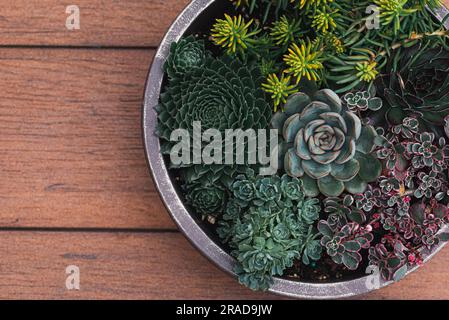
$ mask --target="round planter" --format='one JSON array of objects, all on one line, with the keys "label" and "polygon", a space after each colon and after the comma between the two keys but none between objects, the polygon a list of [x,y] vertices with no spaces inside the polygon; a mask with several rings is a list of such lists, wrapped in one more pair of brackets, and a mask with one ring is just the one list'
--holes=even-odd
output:
[{"label": "round planter", "polygon": [[[193,0],[178,17],[172,25],[162,41],[155,55],[147,81],[143,110],[143,132],[146,154],[154,182],[168,211],[178,227],[199,251],[223,270],[235,277],[233,270],[234,259],[220,247],[219,243],[207,229],[203,223],[189,213],[184,205],[170,176],[164,160],[160,152],[160,145],[159,138],[154,135],[157,122],[157,115],[154,108],[158,103],[161,88],[163,84],[164,74],[162,67],[168,55],[171,43],[180,39],[191,25],[215,0]],[[295,298],[322,299],[328,299],[348,297],[363,294],[392,284],[381,279],[373,285],[371,277],[366,276],[352,280],[330,283],[307,283],[279,278],[275,278],[274,283],[268,292]],[[447,244],[442,242],[431,251],[423,252],[425,263]],[[441,21],[449,10],[443,7],[435,12],[435,16]],[[441,232],[448,232],[449,228],[447,225]],[[417,267],[408,269],[408,273],[413,272]],[[445,25],[449,29],[449,20]]]}]

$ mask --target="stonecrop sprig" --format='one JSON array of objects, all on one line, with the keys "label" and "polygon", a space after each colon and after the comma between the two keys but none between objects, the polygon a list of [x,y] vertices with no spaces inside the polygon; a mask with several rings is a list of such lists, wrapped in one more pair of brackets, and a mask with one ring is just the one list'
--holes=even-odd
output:
[{"label": "stonecrop sprig", "polygon": [[278,20],[274,22],[270,30],[270,36],[273,40],[276,45],[288,45],[296,40],[300,35],[304,33],[301,29],[301,21],[299,20],[297,21],[294,19],[289,20],[285,15]]},{"label": "stonecrop sprig", "polygon": [[338,9],[333,10],[331,11],[326,8],[322,10],[318,9],[317,10],[313,16],[311,17],[312,21],[312,27],[319,33],[325,33],[334,29],[338,26],[337,25],[335,21],[337,15],[339,15],[338,10]]},{"label": "stonecrop sprig", "polygon": [[374,3],[379,6],[380,15],[379,15],[382,25],[387,26],[392,25],[395,33],[397,33],[401,26],[401,18],[405,17],[412,14],[418,10],[418,8],[407,8],[406,6],[409,0],[374,0]]},{"label": "stonecrop sprig", "polygon": [[273,99],[274,108],[274,112],[276,112],[279,106],[286,103],[288,97],[294,93],[298,92],[297,86],[290,83],[291,77],[284,74],[282,74],[280,78],[275,74],[270,74],[267,79],[262,85],[263,90],[269,94],[271,94],[271,98]]},{"label": "stonecrop sprig", "polygon": [[241,15],[232,17],[226,14],[225,15],[225,19],[217,19],[211,31],[212,32],[211,36],[214,43],[226,49],[228,54],[244,54],[247,49],[253,48],[257,41],[255,37],[261,30],[253,26],[254,22],[251,18],[247,23]]},{"label": "stonecrop sprig", "polygon": [[350,56],[331,57],[327,62],[327,65],[331,72],[326,74],[326,79],[339,88],[335,91],[338,93],[343,93],[348,92],[356,88],[369,88],[379,76],[378,63],[375,59],[373,61],[374,53],[366,49],[352,49],[359,52],[359,54]]},{"label": "stonecrop sprig", "polygon": [[323,62],[322,52],[310,41],[305,42],[301,41],[298,46],[295,42],[288,50],[288,54],[284,55],[284,61],[287,67],[284,72],[291,75],[296,78],[296,84],[301,81],[302,77],[306,77],[308,80],[317,81],[321,79],[321,74],[323,70]]}]

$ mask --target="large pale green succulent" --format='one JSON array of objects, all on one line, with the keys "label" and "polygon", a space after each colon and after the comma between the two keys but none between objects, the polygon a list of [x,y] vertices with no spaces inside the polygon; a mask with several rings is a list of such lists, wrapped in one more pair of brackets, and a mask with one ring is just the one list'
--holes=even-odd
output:
[{"label": "large pale green succulent", "polygon": [[282,135],[286,153],[284,159],[284,169],[290,176],[302,178],[306,195],[313,197],[321,193],[327,196],[338,196],[346,190],[351,193],[361,193],[366,189],[367,183],[375,180],[381,174],[381,163],[371,155],[374,148],[377,135],[376,131],[372,126],[364,125],[357,115],[342,105],[340,97],[328,88],[320,91],[316,91],[310,96],[304,93],[298,93],[290,97],[284,107],[284,112],[279,112],[274,115],[271,122],[273,128],[278,129]]},{"label": "large pale green succulent", "polygon": [[[201,122],[202,130],[217,129],[222,133],[223,138],[226,129],[268,129],[271,113],[271,109],[264,96],[261,86],[263,79],[258,67],[245,65],[237,59],[223,58],[214,58],[208,55],[200,66],[192,65],[182,73],[178,73],[176,78],[172,79],[167,87],[165,92],[161,94],[160,103],[156,108],[158,115],[158,124],[156,133],[161,139],[161,150],[163,154],[169,154],[172,147],[175,143],[170,141],[170,134],[177,129],[187,129],[192,135],[194,121]],[[231,181],[235,173],[239,171],[239,167],[219,164],[205,165],[193,165],[188,162],[174,167],[184,167],[183,174],[187,183],[194,183],[204,179],[211,183],[221,180]],[[223,153],[225,150],[225,139],[223,139]]]}]

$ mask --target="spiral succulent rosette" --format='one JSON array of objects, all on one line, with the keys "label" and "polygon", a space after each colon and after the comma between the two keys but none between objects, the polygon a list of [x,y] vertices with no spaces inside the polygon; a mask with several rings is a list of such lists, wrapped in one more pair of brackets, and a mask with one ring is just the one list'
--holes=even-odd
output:
[{"label": "spiral succulent rosette", "polygon": [[[188,40],[183,40],[177,45],[172,46],[171,53],[165,65],[168,74],[173,74],[166,92],[161,94],[160,103],[157,108],[159,122],[157,133],[162,140],[161,145],[163,154],[170,154],[175,143],[170,141],[171,133],[178,129],[187,129],[193,138],[193,125],[196,121],[200,123],[202,132],[211,129],[215,129],[224,134],[226,130],[239,129],[243,130],[252,129],[256,130],[267,128],[271,115],[271,108],[264,98],[264,94],[260,87],[262,79],[259,69],[255,66],[247,66],[238,60],[233,60],[227,57],[219,58],[214,58],[203,52],[205,46],[196,44],[189,36]],[[183,175],[186,183],[195,183],[201,180],[207,180],[209,184],[218,181],[228,184],[238,172],[244,171],[243,166],[235,165],[215,164],[207,165],[201,164],[183,163],[172,167],[184,167]],[[225,140],[221,150],[225,151]]]},{"label": "spiral succulent rosette", "polygon": [[386,116],[387,120],[394,124],[400,124],[404,118],[414,116],[427,128],[434,126],[442,126],[449,112],[449,52],[446,48],[442,47],[431,48],[427,49],[418,44],[402,52],[395,71],[391,62],[397,60],[392,58],[386,68],[392,71],[379,78],[376,84],[380,96],[386,101],[385,108]]},{"label": "spiral succulent rosette", "polygon": [[302,178],[307,196],[317,196],[321,193],[327,196],[339,196],[345,191],[352,193],[361,193],[366,189],[367,183],[374,181],[381,174],[382,164],[371,154],[375,147],[377,132],[372,126],[363,125],[359,117],[342,105],[341,99],[332,90],[325,89],[316,92],[311,96],[304,93],[299,93],[292,95],[284,106],[284,110],[275,114],[271,123],[273,128],[280,130],[285,144],[282,148],[288,149],[285,156],[284,168],[289,175]]},{"label": "spiral succulent rosette", "polygon": [[[241,283],[254,290],[268,290],[277,276],[287,276],[309,281],[338,280],[339,273],[359,277],[367,266],[377,268],[384,281],[399,280],[412,268],[422,264],[424,250],[433,250],[440,242],[449,240],[449,235],[440,231],[449,223],[449,40],[449,36],[423,7],[436,7],[438,0],[373,0],[380,8],[384,22],[379,30],[372,30],[365,36],[359,32],[366,22],[361,3],[372,4],[366,0],[302,1],[279,0],[274,7],[271,0],[231,1],[242,14],[217,19],[209,31],[187,36],[172,44],[164,68],[166,82],[157,107],[158,121],[156,132],[160,140],[162,154],[168,155],[175,142],[169,140],[172,132],[180,128],[192,133],[194,122],[201,122],[202,130],[215,129],[222,133],[229,129],[276,129],[279,135],[278,155],[281,160],[277,172],[269,176],[257,176],[257,166],[218,164],[168,163],[191,215],[209,222],[235,261],[234,270]],[[354,23],[342,19],[340,11],[348,13]]]}]

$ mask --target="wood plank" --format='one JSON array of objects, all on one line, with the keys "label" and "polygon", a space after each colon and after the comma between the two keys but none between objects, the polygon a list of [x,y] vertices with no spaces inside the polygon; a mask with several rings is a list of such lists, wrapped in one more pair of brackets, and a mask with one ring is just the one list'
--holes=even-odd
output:
[{"label": "wood plank", "polygon": [[[0,299],[28,298],[35,299],[199,299],[207,298],[214,299],[266,298],[272,296],[256,294],[238,284],[230,277],[210,264],[207,260],[194,250],[179,233],[154,234],[110,233],[49,233],[27,232],[0,232],[0,250],[2,254],[0,265]],[[68,291],[65,286],[66,276],[65,271],[68,265],[77,265],[80,270],[80,291]]]},{"label": "wood plank", "polygon": [[[71,1],[49,0],[0,0],[1,11],[0,16],[0,45],[84,46],[157,46],[171,23],[187,4],[189,0],[129,0],[125,1],[105,0],[83,0]],[[67,30],[66,21],[69,16],[66,12],[67,6],[77,4],[80,11],[80,30]]]},{"label": "wood plank", "polygon": [[[2,257],[0,264],[0,299],[119,299],[231,299],[278,298],[277,296],[261,293],[255,293],[241,286],[232,278],[218,269],[197,252],[179,233],[58,233],[36,232],[0,232],[0,250]],[[447,264],[449,260],[449,247],[427,264],[402,281],[382,290],[366,295],[361,299],[449,299]],[[68,265],[77,265],[80,269],[80,291],[66,291],[65,283],[66,277],[65,270]]]},{"label": "wood plank", "polygon": [[0,227],[58,227],[99,228],[174,228],[152,183],[145,159],[141,134],[141,108],[146,76],[153,54],[152,50],[96,50],[4,49],[0,50],[0,147]]}]

